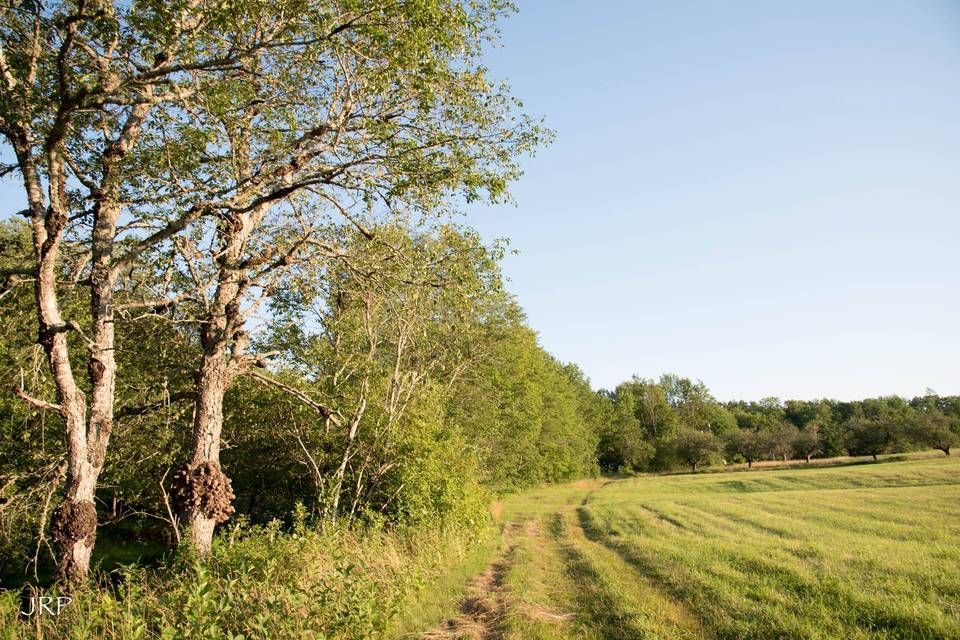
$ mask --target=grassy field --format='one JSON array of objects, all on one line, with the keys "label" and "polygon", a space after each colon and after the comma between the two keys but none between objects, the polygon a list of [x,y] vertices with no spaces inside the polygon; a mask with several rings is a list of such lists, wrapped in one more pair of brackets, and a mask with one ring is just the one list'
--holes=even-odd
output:
[{"label": "grassy field", "polygon": [[592,481],[545,489],[513,497],[501,506],[505,540],[502,554],[469,584],[459,611],[424,638],[475,637],[520,639],[735,638],[960,638],[960,459],[940,457],[853,465]]}]

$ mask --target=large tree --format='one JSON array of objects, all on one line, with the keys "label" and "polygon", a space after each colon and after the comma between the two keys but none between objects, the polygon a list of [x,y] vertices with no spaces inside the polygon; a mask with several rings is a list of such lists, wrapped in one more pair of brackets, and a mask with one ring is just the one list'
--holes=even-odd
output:
[{"label": "large tree", "polygon": [[916,419],[914,423],[910,428],[910,435],[915,442],[942,451],[945,455],[950,456],[952,448],[960,445],[960,419],[937,412],[922,412]]},{"label": "large tree", "polygon": [[736,429],[725,434],[724,441],[726,454],[732,459],[739,457],[746,461],[749,469],[755,461],[761,460],[770,451],[770,445],[768,433],[764,431],[757,431]]},{"label": "large tree", "polygon": [[[29,270],[33,280],[38,336],[55,383],[55,401],[34,397],[21,388],[18,395],[33,406],[58,412],[65,424],[67,469],[64,498],[53,515],[52,531],[60,556],[59,579],[80,580],[86,575],[96,534],[97,515],[93,500],[113,428],[116,377],[115,292],[125,270],[145,248],[182,228],[186,218],[166,224],[144,236],[137,221],[120,219],[129,205],[156,197],[142,188],[143,165],[134,158],[134,151],[144,143],[144,132],[156,118],[168,117],[171,108],[202,88],[184,82],[186,69],[195,74],[241,66],[251,49],[234,47],[235,42],[210,36],[211,26],[229,23],[237,10],[226,3],[177,2],[108,3],[81,0],[65,2],[28,2],[7,4],[0,12],[0,129],[16,162],[3,170],[18,173],[23,185],[26,208],[20,213],[30,221],[35,256]],[[84,286],[88,289],[89,313],[84,323],[65,315],[62,300],[65,286]],[[273,33],[262,33],[250,40],[253,49],[277,45]],[[65,246],[77,254],[68,274],[61,257]],[[82,356],[71,353],[70,343],[74,338],[86,348]],[[131,238],[118,253],[118,243],[126,233]],[[80,367],[86,368],[86,383],[81,381]]]},{"label": "large tree", "polygon": [[[510,97],[484,77],[479,50],[505,8],[500,2],[411,1],[398,3],[281,1],[107,3],[79,1],[15,4],[2,9],[0,129],[13,152],[22,182],[34,243],[33,277],[39,338],[56,384],[55,402],[20,393],[33,406],[57,411],[66,425],[68,470],[64,500],[55,513],[53,530],[61,558],[59,577],[79,579],[86,575],[96,531],[95,491],[113,428],[116,378],[115,324],[119,313],[151,314],[194,297],[202,353],[195,396],[194,451],[182,477],[187,480],[186,520],[197,530],[193,543],[207,548],[213,520],[229,506],[211,504],[190,480],[198,468],[217,487],[228,490],[217,464],[224,389],[246,363],[244,316],[257,297],[269,296],[272,275],[311,250],[329,254],[331,248],[312,242],[329,211],[356,222],[359,213],[418,214],[440,210],[450,193],[498,199],[517,170],[514,155],[537,141],[538,130],[522,119],[510,121]],[[61,302],[64,285],[89,287],[88,327],[64,315]],[[84,344],[87,384],[82,384],[68,343],[75,338]],[[64,273],[62,253],[65,242],[79,253],[75,273]],[[113,297],[124,285],[141,293],[120,308]],[[192,269],[207,256],[207,269]],[[310,197],[291,198],[310,188]],[[139,287],[144,280],[161,286]]]},{"label": "large tree", "polygon": [[707,463],[720,452],[721,448],[719,439],[711,433],[689,429],[681,429],[677,434],[674,440],[674,450],[678,458],[691,467],[692,472],[696,472],[699,466]]},{"label": "large tree", "polygon": [[880,454],[887,453],[893,449],[898,439],[898,425],[887,420],[877,419],[857,418],[848,422],[848,447],[851,455],[871,455],[875,461]]},{"label": "large tree", "polygon": [[[195,166],[162,167],[152,179],[163,185],[186,183],[190,187],[175,197],[188,209],[201,208],[215,214],[200,221],[159,259],[177,270],[169,292],[197,325],[202,356],[197,368],[192,450],[175,483],[182,520],[190,532],[188,540],[202,553],[209,549],[214,525],[229,515],[232,491],[219,463],[224,393],[263,355],[251,351],[249,320],[268,303],[284,273],[304,265],[331,264],[346,258],[336,229],[346,222],[369,241],[378,241],[374,227],[390,220],[428,221],[446,215],[451,198],[503,200],[507,183],[518,174],[515,158],[538,142],[541,131],[513,113],[513,100],[486,77],[479,58],[483,41],[489,37],[503,8],[497,3],[464,3],[447,0],[421,0],[401,3],[359,2],[331,13],[316,6],[316,21],[292,22],[286,38],[309,43],[303,55],[293,57],[266,50],[243,67],[223,74],[224,91],[190,109],[191,116],[171,126],[205,138],[204,149],[216,149]],[[244,33],[255,33],[273,24],[262,16],[250,15]],[[317,407],[328,418],[340,409]]]}]

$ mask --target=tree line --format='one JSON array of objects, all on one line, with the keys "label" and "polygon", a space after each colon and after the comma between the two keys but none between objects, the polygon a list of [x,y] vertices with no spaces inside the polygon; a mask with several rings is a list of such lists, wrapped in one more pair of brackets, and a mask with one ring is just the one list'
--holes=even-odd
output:
[{"label": "tree line", "polygon": [[894,396],[846,402],[826,399],[809,401],[766,398],[759,401],[718,402],[702,382],[666,374],[656,381],[634,378],[600,394],[606,402],[598,449],[598,461],[604,472],[665,471],[683,466],[695,470],[710,463],[746,463],[749,469],[755,461],[800,459],[808,462],[814,457],[861,456],[925,449],[937,449],[948,455],[960,442],[960,396],[940,396],[932,391],[909,400]]},{"label": "tree line", "polygon": [[[380,226],[374,243],[354,230],[343,229],[342,248],[351,258],[317,274],[310,267],[288,276],[249,347],[270,357],[233,381],[224,394],[219,474],[198,475],[199,491],[181,479],[195,445],[197,364],[204,354],[195,329],[172,311],[117,322],[115,431],[95,493],[97,533],[104,544],[131,540],[164,548],[191,545],[181,514],[185,504],[204,510],[217,524],[288,522],[306,518],[319,527],[335,522],[351,526],[478,528],[489,522],[488,502],[497,494],[547,482],[561,482],[598,474],[596,451],[603,401],[577,367],[557,361],[540,346],[517,303],[504,291],[498,264],[503,249],[484,245],[472,231],[448,225],[422,234],[401,226]],[[12,393],[0,397],[0,575],[9,583],[54,572],[58,565],[56,502],[64,490],[69,469],[63,443],[67,427],[56,409],[31,405]],[[57,396],[31,322],[34,298],[30,289],[15,278],[3,286],[3,318],[9,329],[0,339],[0,373],[8,386],[40,398]],[[30,257],[30,231],[23,223],[0,224],[0,265],[24,264]],[[88,321],[83,296],[71,289],[62,299],[64,311],[83,327]],[[84,355],[86,346],[79,339],[70,343],[71,355]]]}]

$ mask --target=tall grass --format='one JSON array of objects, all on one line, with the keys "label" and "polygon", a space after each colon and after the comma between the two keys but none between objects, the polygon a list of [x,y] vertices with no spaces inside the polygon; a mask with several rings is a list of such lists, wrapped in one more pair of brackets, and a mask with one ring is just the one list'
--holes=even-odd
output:
[{"label": "tall grass", "polygon": [[433,624],[459,597],[466,573],[485,563],[496,540],[492,526],[479,531],[453,530],[358,531],[332,526],[321,532],[300,526],[294,532],[283,532],[275,525],[232,530],[218,539],[211,560],[201,563],[182,557],[157,570],[129,568],[100,576],[107,583],[74,595],[74,601],[58,616],[35,616],[25,622],[18,619],[20,593],[0,592],[0,638],[194,638],[215,639],[262,638],[394,638]]}]

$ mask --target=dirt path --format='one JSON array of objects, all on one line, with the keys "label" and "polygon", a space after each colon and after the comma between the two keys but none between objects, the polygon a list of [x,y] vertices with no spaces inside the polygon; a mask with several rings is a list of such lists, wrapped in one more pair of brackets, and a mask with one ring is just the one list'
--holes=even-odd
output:
[{"label": "dirt path", "polygon": [[459,607],[459,615],[446,621],[443,625],[427,632],[420,636],[421,640],[440,640],[459,639],[482,640],[498,640],[503,637],[503,620],[507,607],[504,589],[504,579],[512,564],[516,545],[512,540],[517,524],[511,523],[506,526],[504,533],[506,540],[506,551],[482,572],[473,578],[467,588],[467,593]]}]

